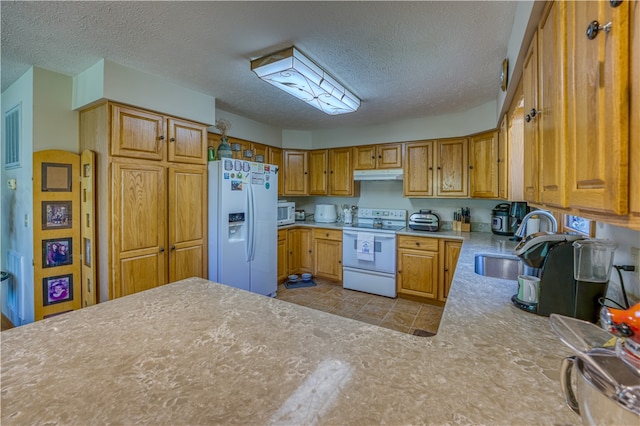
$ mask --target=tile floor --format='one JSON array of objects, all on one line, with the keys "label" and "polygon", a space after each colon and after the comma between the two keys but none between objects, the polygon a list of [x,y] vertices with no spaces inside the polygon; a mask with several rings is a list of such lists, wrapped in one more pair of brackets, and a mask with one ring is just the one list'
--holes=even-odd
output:
[{"label": "tile floor", "polygon": [[279,284],[277,294],[278,299],[349,318],[411,334],[422,331],[436,333],[443,311],[443,307],[426,304],[398,298],[394,299],[351,290],[343,289],[341,284],[318,278],[313,278],[318,286],[305,288],[287,289],[283,283]]}]

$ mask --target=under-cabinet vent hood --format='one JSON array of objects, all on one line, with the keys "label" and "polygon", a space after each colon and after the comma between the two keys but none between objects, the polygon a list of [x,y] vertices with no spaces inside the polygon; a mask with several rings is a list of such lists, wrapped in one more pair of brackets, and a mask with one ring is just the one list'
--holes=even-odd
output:
[{"label": "under-cabinet vent hood", "polygon": [[354,170],[354,180],[359,181],[373,181],[394,180],[398,181],[403,179],[403,169],[400,168],[396,169],[367,170]]}]

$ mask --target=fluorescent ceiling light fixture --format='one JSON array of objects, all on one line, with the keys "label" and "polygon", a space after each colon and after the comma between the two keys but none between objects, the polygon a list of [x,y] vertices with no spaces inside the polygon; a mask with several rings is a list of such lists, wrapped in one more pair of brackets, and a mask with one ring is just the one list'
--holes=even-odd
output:
[{"label": "fluorescent ceiling light fixture", "polygon": [[360,105],[360,100],[346,89],[333,78],[294,47],[291,47],[251,61],[251,69],[261,79],[286,92],[302,100],[328,114],[335,115],[357,111]]}]

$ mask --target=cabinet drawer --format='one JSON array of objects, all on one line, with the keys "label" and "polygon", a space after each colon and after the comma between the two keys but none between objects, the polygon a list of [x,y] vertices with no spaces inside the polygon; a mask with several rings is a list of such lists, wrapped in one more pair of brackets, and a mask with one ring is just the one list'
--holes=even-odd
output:
[{"label": "cabinet drawer", "polygon": [[313,238],[327,239],[341,241],[342,239],[342,231],[340,230],[321,228],[323,229],[313,229]]},{"label": "cabinet drawer", "polygon": [[286,240],[287,238],[287,230],[285,229],[280,229],[282,230],[278,230],[278,241]]},{"label": "cabinet drawer", "polygon": [[407,236],[398,236],[398,248],[406,248],[438,252],[438,239],[432,238],[419,237]]}]

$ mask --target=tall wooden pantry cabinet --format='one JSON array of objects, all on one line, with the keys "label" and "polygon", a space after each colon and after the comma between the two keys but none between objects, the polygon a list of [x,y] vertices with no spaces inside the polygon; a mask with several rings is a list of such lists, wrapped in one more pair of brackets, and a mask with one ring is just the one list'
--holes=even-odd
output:
[{"label": "tall wooden pantry cabinet", "polygon": [[101,301],[127,295],[193,276],[207,278],[207,126],[155,112],[105,101],[80,112],[80,148],[96,151],[97,199],[98,206],[97,223],[98,243],[94,257],[98,264],[98,283]]}]

